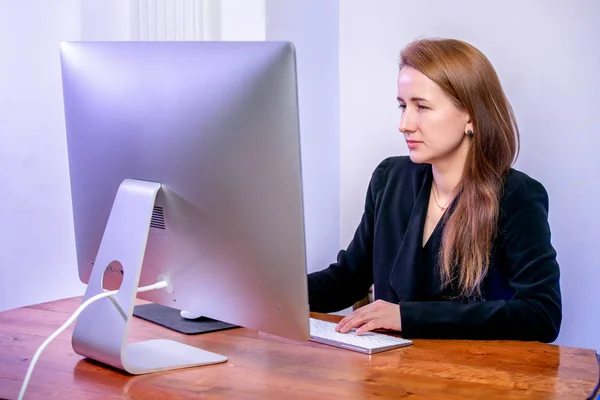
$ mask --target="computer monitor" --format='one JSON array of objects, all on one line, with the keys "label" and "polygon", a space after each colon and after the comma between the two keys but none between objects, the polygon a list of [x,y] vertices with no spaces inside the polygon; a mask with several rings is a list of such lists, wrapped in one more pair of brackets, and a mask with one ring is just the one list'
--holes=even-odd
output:
[{"label": "computer monitor", "polygon": [[96,302],[80,315],[74,331],[73,347],[80,354],[136,374],[176,368],[202,363],[176,360],[165,366],[156,360],[168,353],[190,353],[191,348],[165,343],[127,345],[127,334],[138,286],[150,285],[160,279],[168,280],[170,287],[138,294],[138,298],[296,340],[309,340],[309,322],[295,54],[292,44],[273,42],[71,42],[60,45],[69,168],[78,270],[81,281],[88,284],[85,299],[105,290],[120,287],[118,295]]}]

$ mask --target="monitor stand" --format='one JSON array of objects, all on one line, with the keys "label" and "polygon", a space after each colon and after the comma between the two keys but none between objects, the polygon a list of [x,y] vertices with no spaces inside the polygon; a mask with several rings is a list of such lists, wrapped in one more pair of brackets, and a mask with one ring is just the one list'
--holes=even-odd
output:
[{"label": "monitor stand", "polygon": [[102,282],[105,269],[111,264],[118,262],[122,265],[123,271],[122,283],[116,295],[101,299],[89,305],[80,315],[75,326],[72,339],[73,350],[78,354],[133,374],[142,374],[224,362],[226,357],[199,349],[176,341],[162,339],[145,341],[136,343],[128,343],[129,326],[131,321],[149,232],[152,213],[157,194],[161,187],[160,183],[129,179],[125,179],[119,187],[97,255],[84,297],[84,301],[104,291]]}]

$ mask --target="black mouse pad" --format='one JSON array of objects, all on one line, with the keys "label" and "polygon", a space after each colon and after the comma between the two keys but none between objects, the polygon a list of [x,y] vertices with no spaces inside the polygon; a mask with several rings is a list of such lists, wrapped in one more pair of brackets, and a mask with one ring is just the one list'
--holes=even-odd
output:
[{"label": "black mouse pad", "polygon": [[134,307],[134,314],[135,316],[162,326],[185,334],[196,334],[205,333],[234,328],[239,326],[208,318],[203,317],[193,320],[184,319],[180,314],[180,310],[158,304],[150,303],[152,304],[138,305]]}]

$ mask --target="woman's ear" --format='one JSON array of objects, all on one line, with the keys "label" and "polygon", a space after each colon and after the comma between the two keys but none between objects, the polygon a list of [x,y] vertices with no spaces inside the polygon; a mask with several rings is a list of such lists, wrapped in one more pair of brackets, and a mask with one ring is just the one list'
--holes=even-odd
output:
[{"label": "woman's ear", "polygon": [[464,131],[467,136],[473,136],[474,132],[474,129],[471,117],[467,114],[466,115],[465,127]]},{"label": "woman's ear", "polygon": [[465,129],[464,131],[468,136],[472,136],[474,131],[474,127],[473,124],[472,119],[469,114],[466,114]]}]

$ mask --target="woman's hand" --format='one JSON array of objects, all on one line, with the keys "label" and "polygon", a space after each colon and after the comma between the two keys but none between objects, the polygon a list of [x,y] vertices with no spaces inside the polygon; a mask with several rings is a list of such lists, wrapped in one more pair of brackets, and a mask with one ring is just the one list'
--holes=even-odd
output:
[{"label": "woman's hand", "polygon": [[360,334],[377,329],[383,329],[401,331],[401,321],[399,305],[380,300],[376,301],[360,308],[356,310],[341,320],[336,327],[337,332],[346,333],[356,327],[356,333]]}]

